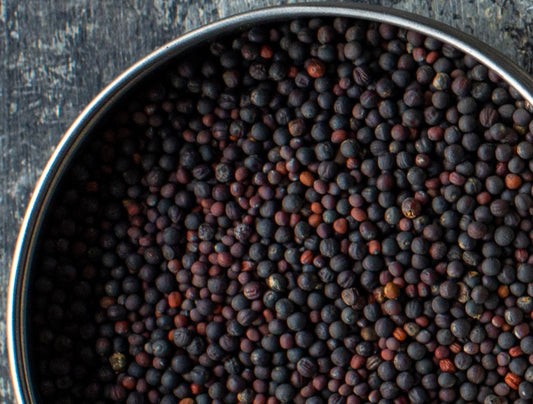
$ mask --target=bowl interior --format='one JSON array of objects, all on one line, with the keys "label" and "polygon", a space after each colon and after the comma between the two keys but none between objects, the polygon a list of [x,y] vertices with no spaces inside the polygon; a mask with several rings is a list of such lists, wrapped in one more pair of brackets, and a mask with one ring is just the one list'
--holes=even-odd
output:
[{"label": "bowl interior", "polygon": [[[66,198],[62,191],[73,184],[76,178],[71,176],[75,169],[77,159],[91,159],[96,150],[91,150],[98,138],[105,139],[106,133],[100,130],[117,116],[117,107],[124,99],[135,96],[138,86],[156,78],[177,58],[182,60],[190,55],[197,57],[196,48],[228,33],[232,35],[254,24],[275,22],[295,18],[320,17],[331,18],[341,16],[371,21],[385,21],[397,26],[412,29],[452,44],[459,49],[472,55],[499,74],[529,102],[533,101],[532,91],[533,85],[529,76],[497,52],[475,40],[446,26],[407,13],[374,7],[360,6],[298,5],[262,10],[233,17],[191,33],[165,46],[131,68],[101,93],[87,108],[68,131],[43,173],[28,209],[19,238],[13,266],[9,305],[9,338],[12,373],[15,381],[18,402],[38,402],[32,379],[31,358],[31,345],[32,331],[27,312],[34,310],[36,306],[31,297],[34,288],[46,288],[50,285],[34,284],[32,278],[32,268],[45,268],[52,263],[41,260],[39,248],[45,248],[40,242],[42,231],[59,224],[55,221],[64,219],[50,216],[51,208],[57,201],[56,195]],[[71,275],[68,265],[62,275],[67,279]],[[75,291],[83,297],[84,290]],[[72,246],[66,239],[65,246]],[[97,299],[91,304],[98,304]],[[87,270],[88,278],[91,269]],[[57,301],[61,303],[61,295]]]}]

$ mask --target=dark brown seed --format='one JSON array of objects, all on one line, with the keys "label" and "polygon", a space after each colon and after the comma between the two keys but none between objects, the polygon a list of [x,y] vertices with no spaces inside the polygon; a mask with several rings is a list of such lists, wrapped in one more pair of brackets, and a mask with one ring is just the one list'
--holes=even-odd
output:
[{"label": "dark brown seed", "polygon": [[342,299],[346,305],[354,307],[358,307],[361,304],[359,292],[354,288],[350,288],[348,289],[344,289],[341,293]]},{"label": "dark brown seed", "polygon": [[262,294],[261,291],[261,285],[257,282],[251,282],[247,284],[246,284],[243,289],[243,293],[246,298],[252,300],[260,298]]},{"label": "dark brown seed", "polygon": [[485,224],[478,222],[473,222],[468,225],[467,232],[468,236],[469,236],[474,239],[481,239],[486,235],[487,231],[487,227]]}]

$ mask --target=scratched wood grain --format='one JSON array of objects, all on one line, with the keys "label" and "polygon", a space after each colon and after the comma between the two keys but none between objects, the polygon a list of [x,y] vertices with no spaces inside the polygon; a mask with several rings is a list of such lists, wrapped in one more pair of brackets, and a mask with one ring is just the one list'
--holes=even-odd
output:
[{"label": "scratched wood grain", "polygon": [[[102,88],[127,67],[156,48],[179,35],[202,25],[236,13],[285,2],[270,0],[143,0],[104,1],[76,0],[0,0],[0,288],[7,289],[12,254],[18,229],[35,183],[52,151],[66,129],[82,109]],[[407,10],[441,21],[473,35],[497,48],[528,71],[532,72],[533,56],[533,3],[529,0],[370,0],[364,2]],[[4,292],[0,297],[0,403],[13,403],[13,397],[9,374],[5,341],[5,317],[6,297]]]}]

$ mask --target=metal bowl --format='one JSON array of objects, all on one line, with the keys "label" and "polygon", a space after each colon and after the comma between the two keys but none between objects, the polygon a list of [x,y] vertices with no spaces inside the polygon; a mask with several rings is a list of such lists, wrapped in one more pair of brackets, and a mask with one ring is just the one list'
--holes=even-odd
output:
[{"label": "metal bowl", "polygon": [[496,72],[522,95],[529,103],[533,105],[533,81],[529,75],[502,54],[478,40],[444,24],[406,12],[375,6],[320,3],[282,6],[249,12],[228,18],[195,30],[167,44],[146,57],[122,74],[108,86],[90,103],[67,131],[47,164],[36,186],[21,227],[14,254],[8,295],[7,338],[10,367],[16,400],[20,403],[38,403],[30,372],[27,325],[27,312],[29,273],[35,253],[38,236],[51,199],[58,184],[80,146],[90,135],[93,127],[125,93],[157,68],[190,48],[226,33],[233,32],[261,23],[269,23],[297,18],[328,17],[343,17],[388,23],[433,37],[452,45],[464,52],[471,55]]}]

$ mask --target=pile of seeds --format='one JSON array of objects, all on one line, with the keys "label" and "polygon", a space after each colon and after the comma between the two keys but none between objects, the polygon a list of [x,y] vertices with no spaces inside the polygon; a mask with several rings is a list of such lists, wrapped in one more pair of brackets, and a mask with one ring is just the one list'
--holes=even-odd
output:
[{"label": "pile of seeds", "polygon": [[533,126],[529,106],[501,78],[469,56],[434,39],[384,24],[337,18],[303,20],[258,27],[213,42],[174,62],[125,99],[100,127],[72,165],[48,215],[30,291],[30,320],[33,378],[44,403],[301,403],[355,404],[360,403],[529,403],[533,398],[533,271],[532,242]]}]

